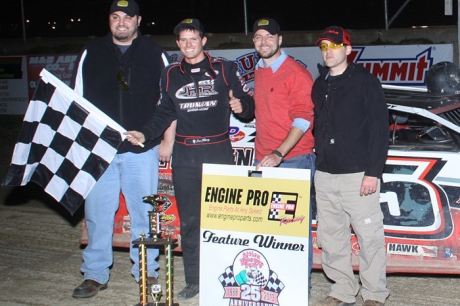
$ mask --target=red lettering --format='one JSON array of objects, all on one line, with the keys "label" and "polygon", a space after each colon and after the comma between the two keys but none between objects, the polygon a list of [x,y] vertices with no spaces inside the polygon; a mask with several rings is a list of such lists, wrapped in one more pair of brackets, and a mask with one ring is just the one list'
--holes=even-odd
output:
[{"label": "red lettering", "polygon": [[253,71],[255,67],[254,56],[254,54],[250,54],[245,57],[244,57],[237,59],[238,61],[241,65],[244,71]]},{"label": "red lettering", "polygon": [[402,62],[404,63],[392,63],[391,68],[390,78],[391,80],[395,80],[400,79],[398,80],[404,81],[406,80],[408,68],[408,63],[406,62]]}]

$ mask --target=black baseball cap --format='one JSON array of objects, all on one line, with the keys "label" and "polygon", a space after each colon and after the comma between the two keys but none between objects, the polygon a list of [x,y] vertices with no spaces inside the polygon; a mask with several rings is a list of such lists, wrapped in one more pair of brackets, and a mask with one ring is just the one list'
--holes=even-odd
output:
[{"label": "black baseball cap", "polygon": [[322,40],[327,40],[337,44],[341,44],[342,43],[346,45],[351,45],[350,35],[344,28],[337,26],[330,26],[321,32],[319,39],[316,41],[315,45],[318,45],[321,41]]},{"label": "black baseball cap", "polygon": [[174,33],[175,35],[179,35],[182,29],[192,27],[197,30],[203,33],[204,34],[205,33],[205,29],[203,25],[198,19],[189,18],[181,21],[174,29]]},{"label": "black baseball cap", "polygon": [[281,33],[279,24],[278,23],[275,19],[271,18],[261,18],[257,20],[256,20],[253,26],[253,33],[255,34],[258,30],[263,29],[267,31],[271,34],[273,35],[277,34],[279,35]]},{"label": "black baseball cap", "polygon": [[109,14],[111,14],[117,11],[121,11],[132,17],[136,15],[140,16],[139,15],[139,7],[137,2],[133,0],[114,0],[111,5]]}]

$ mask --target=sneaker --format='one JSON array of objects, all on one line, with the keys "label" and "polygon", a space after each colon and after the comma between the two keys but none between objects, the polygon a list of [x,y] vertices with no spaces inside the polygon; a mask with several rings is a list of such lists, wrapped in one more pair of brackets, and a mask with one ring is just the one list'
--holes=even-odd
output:
[{"label": "sneaker", "polygon": [[368,300],[364,301],[364,302],[363,306],[383,306],[384,304],[384,303],[374,300]]},{"label": "sneaker", "polygon": [[99,283],[98,282],[93,280],[87,279],[82,282],[79,286],[74,289],[72,297],[75,298],[89,298],[94,296],[101,290],[107,289],[108,286],[107,283],[103,284]]},{"label": "sneaker", "polygon": [[181,291],[178,294],[178,300],[185,300],[190,299],[197,295],[199,292],[199,285],[197,284],[193,284],[193,283],[191,284],[187,284],[185,288]]},{"label": "sneaker", "polygon": [[329,296],[324,300],[315,304],[317,306],[352,306],[356,304],[354,303],[350,303],[344,302],[338,299],[331,296]]}]

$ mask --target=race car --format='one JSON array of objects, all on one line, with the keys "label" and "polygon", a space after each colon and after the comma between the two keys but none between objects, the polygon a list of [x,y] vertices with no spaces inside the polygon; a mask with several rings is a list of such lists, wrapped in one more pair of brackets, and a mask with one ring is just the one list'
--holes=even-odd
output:
[{"label": "race car", "polygon": [[460,69],[451,62],[441,62],[432,66],[426,76],[426,82],[427,88],[415,88],[383,85],[390,114],[391,145],[415,145],[418,150],[436,149],[442,151],[457,151],[460,144]]}]

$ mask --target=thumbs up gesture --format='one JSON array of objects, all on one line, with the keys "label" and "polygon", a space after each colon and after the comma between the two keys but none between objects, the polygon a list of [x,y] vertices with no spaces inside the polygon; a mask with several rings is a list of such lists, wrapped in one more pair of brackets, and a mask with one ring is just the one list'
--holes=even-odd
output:
[{"label": "thumbs up gesture", "polygon": [[236,114],[238,114],[242,112],[243,110],[242,103],[241,105],[240,99],[234,97],[233,95],[233,91],[231,90],[229,90],[229,97],[230,99],[229,104],[232,111]]}]

